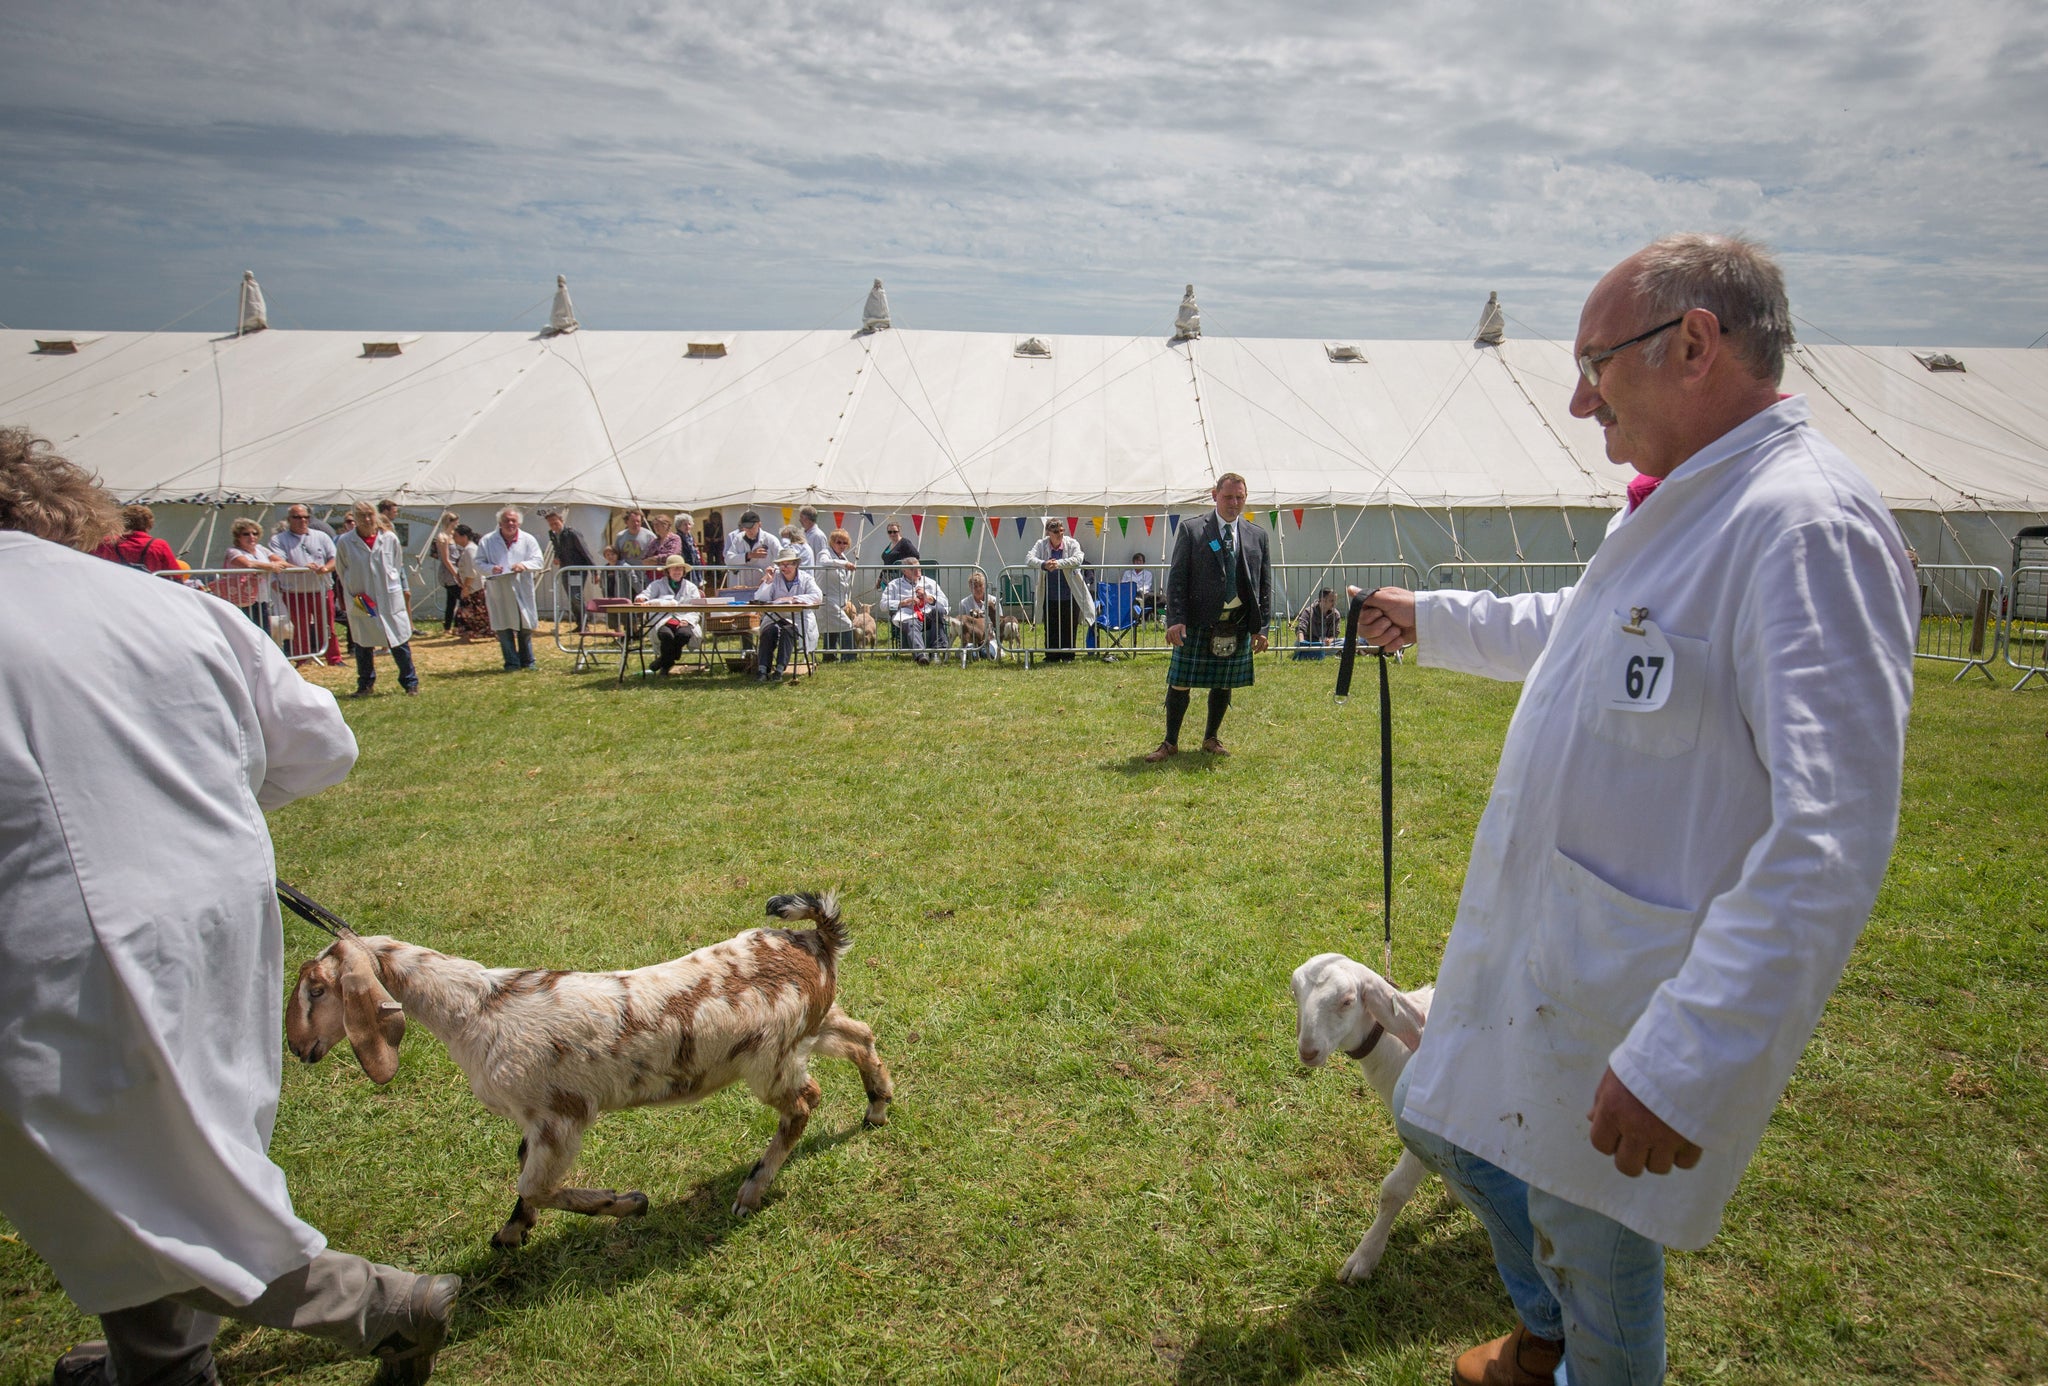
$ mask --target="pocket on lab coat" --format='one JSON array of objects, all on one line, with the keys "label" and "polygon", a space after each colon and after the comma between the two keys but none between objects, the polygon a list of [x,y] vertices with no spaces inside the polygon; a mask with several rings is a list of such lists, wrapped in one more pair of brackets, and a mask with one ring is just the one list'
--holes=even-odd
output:
[{"label": "pocket on lab coat", "polygon": [[[1691,751],[1697,743],[1702,716],[1703,686],[1708,670],[1709,641],[1663,633],[1673,655],[1673,677],[1670,693],[1663,705],[1651,711],[1596,706],[1591,715],[1591,731],[1603,740],[1652,757],[1669,759]],[[1597,678],[1589,682],[1589,688],[1600,686]]]},{"label": "pocket on lab coat", "polygon": [[1530,979],[1547,995],[1581,1015],[1624,1033],[1638,1019],[1658,985],[1679,971],[1688,953],[1698,921],[1694,911],[1650,903],[1619,889],[1555,848],[1543,887],[1528,964]]}]

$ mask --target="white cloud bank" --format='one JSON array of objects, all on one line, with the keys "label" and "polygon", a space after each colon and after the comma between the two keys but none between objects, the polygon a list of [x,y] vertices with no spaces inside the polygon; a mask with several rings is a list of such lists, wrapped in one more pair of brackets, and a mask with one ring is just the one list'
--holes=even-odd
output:
[{"label": "white cloud bank", "polygon": [[281,326],[427,329],[539,325],[555,273],[568,274],[582,321],[593,327],[806,327],[854,323],[870,276],[886,278],[899,325],[966,329],[1166,334],[1184,282],[1197,284],[1210,332],[1237,335],[1449,338],[1470,329],[1489,290],[1499,289],[1517,335],[1570,336],[1585,289],[1617,257],[1669,229],[1747,229],[1781,251],[1809,338],[2022,346],[2048,329],[2048,17],[2037,4],[1730,4],[1684,16],[1624,0],[1574,4],[963,3],[910,7],[771,0],[741,6],[384,0],[139,6],[89,1],[8,10],[9,79],[0,100],[0,321],[27,327],[154,327],[219,292],[230,295],[184,325],[226,326],[240,269],[256,269]]}]

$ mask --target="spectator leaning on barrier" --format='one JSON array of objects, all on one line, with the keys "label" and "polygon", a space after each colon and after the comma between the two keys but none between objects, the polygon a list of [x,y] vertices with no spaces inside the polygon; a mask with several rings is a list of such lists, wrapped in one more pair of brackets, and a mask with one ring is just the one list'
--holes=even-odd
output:
[{"label": "spectator leaning on barrier", "polygon": [[1601,424],[1608,458],[1663,481],[1604,541],[1570,590],[1512,597],[1383,588],[1368,596],[1360,636],[1389,649],[1416,643],[1422,663],[1526,682],[1480,825],[1424,1035],[1393,1096],[1401,1136],[1480,1216],[1519,1322],[1511,1335],[1467,1352],[1453,1368],[1457,1382],[1547,1382],[1561,1354],[1575,1386],[1660,1380],[1665,1366],[1663,1247],[1700,1248],[1711,1239],[1871,910],[1896,834],[1918,602],[1900,534],[1874,487],[1811,423],[1805,399],[1777,393],[1792,322],[1779,269],[1759,247],[1734,237],[1668,236],[1625,260],[1595,286],[1580,315],[1571,414]]},{"label": "spectator leaning on barrier", "polygon": [[1092,626],[1095,619],[1094,598],[1083,572],[1085,557],[1079,541],[1065,534],[1065,522],[1058,517],[1047,517],[1044,523],[1045,537],[1031,548],[1028,562],[1040,569],[1039,604],[1046,662],[1072,662],[1076,656],[1077,628]]},{"label": "spectator leaning on barrier", "polygon": [[[567,525],[561,509],[549,508],[541,512],[549,533],[548,546],[553,566],[557,568],[582,569],[596,566],[579,532]],[[562,579],[569,602],[575,613],[576,627],[580,634],[586,630],[587,617],[583,597],[587,574],[578,572],[567,575]]]},{"label": "spectator leaning on barrier", "polygon": [[496,529],[479,543],[476,564],[482,577],[490,624],[500,643],[505,671],[533,671],[536,667],[531,634],[537,626],[535,575],[546,564],[537,538],[521,530],[522,512],[509,506],[498,512]]},{"label": "spectator leaning on barrier", "polygon": [[905,646],[913,650],[915,662],[923,666],[932,662],[928,650],[945,650],[948,646],[948,634],[945,619],[948,613],[948,600],[936,580],[923,576],[920,559],[912,556],[905,560],[899,573],[882,592],[882,604]]},{"label": "spectator leaning on barrier", "polygon": [[357,698],[372,697],[376,680],[375,651],[387,647],[394,659],[404,694],[416,696],[420,687],[409,644],[412,630],[402,575],[402,555],[396,534],[381,525],[378,511],[364,500],[351,507],[353,527],[337,540],[337,560],[358,675]]},{"label": "spectator leaning on barrier", "polygon": [[[644,563],[655,541],[655,534],[645,526],[643,511],[636,507],[625,511],[622,529],[614,539],[612,546],[618,550],[620,562],[635,567]],[[623,595],[629,596],[637,593],[646,580],[643,573],[635,572],[629,585],[630,590]]]},{"label": "spectator leaning on barrier", "polygon": [[330,667],[342,663],[333,628],[332,578],[336,565],[336,540],[311,528],[311,513],[305,505],[297,504],[288,507],[285,530],[273,537],[273,547],[290,567],[276,579],[294,629],[289,652],[295,657],[322,657]]},{"label": "spectator leaning on barrier", "polygon": [[693,571],[693,580],[704,561],[694,535],[694,519],[688,511],[680,511],[675,514],[674,524],[681,548],[682,555]]},{"label": "spectator leaning on barrier", "polygon": [[262,528],[253,518],[236,518],[231,527],[231,545],[221,561],[221,568],[249,570],[224,580],[220,591],[268,636],[271,628],[271,589],[273,576],[286,570],[288,566],[276,552],[261,543]]},{"label": "spectator leaning on barrier", "polygon": [[330,693],[298,677],[273,643],[225,604],[166,582],[133,580],[74,550],[102,535],[113,506],[89,476],[19,429],[0,431],[0,650],[0,803],[0,1070],[0,1208],[84,1312],[100,1315],[106,1338],[66,1352],[50,1378],[58,1385],[213,1382],[211,1343],[223,1317],[316,1335],[383,1362],[387,1381],[426,1381],[460,1287],[455,1276],[418,1276],[336,1251],[294,1213],[284,1174],[267,1155],[280,1089],[283,939],[264,812],[341,781],[357,751]]},{"label": "spectator leaning on barrier", "polygon": [[137,504],[124,507],[119,514],[124,532],[117,537],[106,537],[94,551],[96,556],[133,568],[154,572],[176,569],[182,566],[168,543],[152,535],[154,512],[147,506]]},{"label": "spectator leaning on barrier", "polygon": [[851,602],[857,566],[851,554],[851,536],[843,529],[835,529],[827,537],[825,552],[816,560],[815,577],[821,591],[822,603],[818,613],[824,648],[823,661],[852,661],[855,657],[853,624],[847,608]]}]

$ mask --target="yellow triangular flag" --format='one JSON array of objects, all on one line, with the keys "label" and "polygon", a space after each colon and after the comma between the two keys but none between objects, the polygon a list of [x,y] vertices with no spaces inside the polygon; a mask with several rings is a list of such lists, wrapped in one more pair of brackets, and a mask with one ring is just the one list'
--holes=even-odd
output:
[{"label": "yellow triangular flag", "polygon": [[945,533],[949,520],[949,516],[945,514],[939,514],[937,517],[938,531],[942,537]]},{"label": "yellow triangular flag", "polygon": [[1103,516],[1092,517],[1094,530],[1098,536],[1103,532]]}]

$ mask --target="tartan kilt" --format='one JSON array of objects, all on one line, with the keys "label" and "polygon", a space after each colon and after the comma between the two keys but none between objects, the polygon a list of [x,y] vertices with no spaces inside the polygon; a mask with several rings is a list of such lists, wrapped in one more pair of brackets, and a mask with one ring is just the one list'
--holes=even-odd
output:
[{"label": "tartan kilt", "polygon": [[1254,681],[1253,629],[1248,627],[1241,633],[1236,653],[1226,658],[1218,658],[1211,652],[1209,632],[1190,632],[1189,639],[1172,650],[1167,677],[1169,687],[1232,688],[1250,686]]}]

